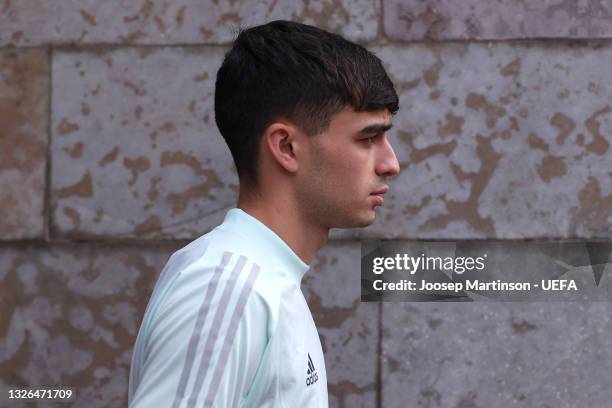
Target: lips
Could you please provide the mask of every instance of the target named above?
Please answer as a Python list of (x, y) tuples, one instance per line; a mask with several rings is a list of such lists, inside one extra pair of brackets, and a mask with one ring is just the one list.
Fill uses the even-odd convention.
[(382, 195), (384, 194), (388, 191), (389, 187), (387, 186), (385, 186), (371, 193), (371, 195)]
[(384, 204), (384, 200), (383, 195), (389, 190), (388, 186), (385, 186), (369, 194), (374, 197), (376, 205), (382, 206)]

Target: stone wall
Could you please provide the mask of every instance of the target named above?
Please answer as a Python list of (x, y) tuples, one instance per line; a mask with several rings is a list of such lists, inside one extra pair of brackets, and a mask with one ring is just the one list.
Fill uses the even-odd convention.
[(125, 407), (131, 349), (154, 281), (171, 253), (220, 223), (226, 211), (236, 204), (238, 182), (231, 158), (214, 124), (213, 99), (215, 73), (238, 25), (247, 26), (281, 18), (314, 24), (367, 46), (383, 60), (397, 88), (401, 107), (389, 135), (403, 170), (391, 183), (391, 194), (373, 226), (360, 230), (334, 230), (329, 244), (320, 252), (302, 286), (318, 326), (326, 358), (331, 407), (605, 407), (612, 396), (612, 328), (608, 303), (472, 304), (360, 303), (359, 243), (362, 238), (562, 240), (609, 241), (612, 236), (612, 6), (610, 1), (411, 0), (261, 1), (180, 1), (142, 0), (131, 2), (3, 0), (0, 4), (0, 389), (37, 385), (68, 385), (77, 388), (79, 407)]

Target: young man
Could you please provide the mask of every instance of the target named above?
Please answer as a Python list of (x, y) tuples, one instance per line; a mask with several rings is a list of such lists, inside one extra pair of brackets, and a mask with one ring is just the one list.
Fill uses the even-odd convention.
[(241, 31), (217, 73), (215, 96), (215, 120), (232, 154), (240, 178), (238, 206), (228, 211), (222, 224), (173, 254), (160, 276), (146, 310), (133, 353), (129, 386), (129, 407), (328, 407), (326, 371), (320, 341), (310, 312), (299, 286), (317, 250), (325, 244), (330, 228), (366, 227), (375, 220), (375, 207), (383, 204), (382, 196), (387, 190), (386, 179), (400, 172), (398, 162), (385, 133), (391, 126), (391, 117), (398, 109), (398, 97), (379, 59), (364, 48), (334, 34), (306, 25), (285, 21), (276, 21)]

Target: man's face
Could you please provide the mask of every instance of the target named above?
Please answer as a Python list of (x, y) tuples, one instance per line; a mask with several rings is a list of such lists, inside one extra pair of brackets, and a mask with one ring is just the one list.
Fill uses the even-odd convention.
[(364, 227), (371, 224), (375, 218), (375, 207), (380, 205), (381, 195), (375, 196), (374, 193), (388, 186), (385, 178), (399, 174), (399, 164), (392, 148), (387, 139), (386, 130), (391, 126), (391, 116), (387, 110), (356, 112), (352, 107), (347, 107), (334, 115), (327, 130), (320, 134), (307, 139), (307, 149), (297, 175), (297, 192), (299, 205), (309, 221), (330, 228), (345, 228)]

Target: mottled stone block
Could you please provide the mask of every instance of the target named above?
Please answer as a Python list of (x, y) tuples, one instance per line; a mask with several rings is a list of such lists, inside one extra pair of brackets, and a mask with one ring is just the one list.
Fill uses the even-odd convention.
[(144, 0), (120, 3), (89, 0), (80, 1), (76, 4), (66, 0), (43, 2), (33, 0), (5, 1), (0, 7), (0, 46), (11, 44), (22, 46), (42, 44), (90, 44), (95, 43), (114, 44), (166, 44), (227, 43), (231, 41), (238, 27), (251, 26), (279, 19), (291, 20), (315, 25), (341, 34), (355, 40), (371, 40), (379, 34), (380, 3), (366, 0), (330, 0), (277, 2), (273, 0), (258, 1), (254, 0), (237, 2), (232, 0), (212, 1), (183, 0), (172, 2), (157, 0)]
[(360, 303), (360, 246), (358, 242), (339, 241), (328, 243), (318, 254), (311, 264), (311, 268), (304, 277), (302, 288), (312, 313), (319, 332), (324, 353), (328, 382), (328, 392), (331, 407), (374, 407), (376, 403), (376, 384), (378, 354), (378, 343), (379, 303)]
[(99, 237), (194, 238), (221, 223), (227, 209), (234, 206), (237, 198), (238, 180), (230, 153), (215, 125), (213, 106), (214, 81), (225, 50), (218, 48), (158, 48), (152, 49), (123, 48), (94, 52), (55, 52), (53, 61), (52, 168), (52, 232), (57, 236), (80, 237)]
[(612, 234), (612, 163), (610, 159), (612, 136), (612, 94), (607, 67), (612, 65), (612, 47), (608, 44), (579, 45), (538, 43), (516, 44), (453, 43), (444, 45), (389, 46), (375, 50), (385, 63), (400, 95), (400, 110), (388, 135), (400, 162), (401, 173), (390, 181), (391, 190), (387, 195), (385, 206), (377, 208), (378, 220), (368, 229), (343, 232), (344, 236), (364, 236), (447, 239), (476, 238), (610, 238)]
[(73, 407), (118, 407), (127, 405), (128, 378), (132, 349), (144, 311), (157, 276), (176, 246), (71, 246), (39, 247), (35, 246), (21, 247), (13, 246), (0, 248), (0, 354), (0, 389), (40, 385), (45, 386), (69, 386), (76, 389), (77, 400)]
[(383, 0), (383, 21), (385, 33), (394, 40), (453, 39), (499, 39), (524, 38), (612, 38), (612, 4), (608, 1), (585, 0), (573, 1), (560, 0), (527, 2), (510, 0), (501, 0), (493, 2), (470, 0), (458, 2), (450, 0)]
[(45, 50), (37, 49), (0, 51), (0, 240), (32, 238), (41, 238), (44, 234), (44, 219), (45, 173), (47, 160), (49, 95), (49, 76), (48, 55)]
[(451, 303), (443, 304), (421, 303), (383, 303), (382, 355), (382, 407), (426, 406), (446, 408), (467, 407), (557, 407), (562, 408), (608, 406), (612, 381), (607, 374), (612, 370), (612, 327), (609, 316), (612, 309), (609, 303)]

